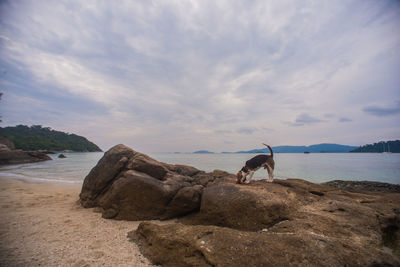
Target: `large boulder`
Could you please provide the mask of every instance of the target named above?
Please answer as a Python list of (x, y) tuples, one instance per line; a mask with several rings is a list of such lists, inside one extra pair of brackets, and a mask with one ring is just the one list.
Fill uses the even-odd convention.
[(254, 181), (250, 184), (237, 184), (233, 182), (234, 177), (227, 175), (224, 180), (219, 180), (219, 183), (213, 183), (206, 187), (201, 197), (201, 205), (198, 213), (184, 218), (181, 221), (188, 224), (208, 224), (249, 231), (258, 231), (272, 226), (282, 221), (288, 220), (297, 215), (299, 207), (320, 200), (321, 196), (332, 190), (330, 187), (322, 186), (295, 179), (281, 180), (276, 179), (274, 183), (266, 183), (264, 180), (260, 181)]
[(102, 207), (103, 217), (108, 218), (131, 220), (165, 219), (190, 213), (199, 209), (203, 186), (215, 180), (219, 174), (218, 172), (207, 174), (192, 167), (181, 165), (173, 165), (159, 162), (146, 155), (135, 151), (123, 145), (117, 145), (109, 150), (85, 178), (80, 196), (80, 201), (84, 207)]
[(294, 208), (290, 204), (291, 201), (261, 187), (246, 186), (231, 184), (221, 184), (206, 187), (203, 194), (199, 213), (194, 216), (190, 219), (184, 221), (193, 224), (209, 224), (228, 227), (242, 230), (255, 231), (268, 227), (290, 217), (290, 209)]
[(180, 187), (178, 184), (168, 184), (152, 177), (147, 174), (132, 170), (127, 170), (120, 174), (116, 180), (112, 184), (110, 188), (99, 199), (99, 204), (104, 210), (103, 217), (110, 218), (130, 220), (148, 220), (161, 218), (165, 211), (166, 207)]
[(80, 195), (80, 200), (81, 204), (85, 207), (91, 207), (98, 206), (98, 197), (107, 190), (111, 187), (112, 183), (118, 176), (122, 170), (124, 170), (129, 158), (132, 158), (136, 152), (129, 148), (123, 145), (117, 145), (107, 151), (97, 164), (90, 172), (86, 177), (84, 181)]

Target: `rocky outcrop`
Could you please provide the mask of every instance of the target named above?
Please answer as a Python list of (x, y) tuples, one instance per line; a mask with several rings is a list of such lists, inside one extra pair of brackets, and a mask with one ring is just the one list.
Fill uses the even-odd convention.
[(289, 218), (292, 211), (297, 205), (292, 197), (286, 199), (286, 189), (281, 190), (282, 187), (276, 186), (273, 191), (261, 186), (237, 185), (231, 182), (223, 183), (211, 185), (204, 189), (200, 208), (199, 212), (194, 215), (184, 219), (184, 223), (197, 224), (209, 224), (249, 231), (257, 231), (275, 224)]
[(118, 145), (107, 151), (99, 162), (91, 171), (85, 179), (80, 196), (80, 201), (84, 207), (91, 207), (98, 206), (102, 208), (103, 217), (108, 218), (131, 220), (166, 219), (187, 214), (197, 210), (200, 206), (201, 195), (204, 187), (210, 182), (221, 176), (221, 171), (207, 174), (192, 167), (180, 165), (172, 165), (159, 162), (145, 155), (135, 151), (123, 145)]
[(154, 223), (145, 222), (140, 224), (137, 230), (128, 233), (128, 237), (138, 244), (143, 254), (152, 259), (153, 263), (164, 267), (193, 266), (327, 266), (398, 266), (399, 262), (391, 255), (376, 247), (352, 242), (352, 240), (340, 239), (309, 231), (295, 232), (278, 232), (272, 231), (256, 232), (240, 231), (224, 227), (208, 226), (189, 226), (177, 223), (161, 226)]
[(0, 137), (0, 165), (16, 164), (31, 163), (49, 160), (52, 159), (44, 153), (36, 151), (28, 151), (16, 150), (13, 142), (5, 138)]
[(142, 252), (156, 264), (167, 266), (343, 266), (400, 266), (400, 193), (374, 192), (361, 190), (351, 191), (326, 185), (320, 185), (297, 179), (276, 180), (272, 183), (262, 181), (254, 181), (250, 184), (237, 184), (234, 175), (221, 171), (207, 173), (188, 166), (164, 164), (122, 145), (118, 145), (109, 150), (85, 179), (80, 196), (81, 203), (86, 207), (100, 207), (104, 218), (135, 220), (166, 219), (179, 217), (177, 221), (161, 226), (154, 223), (143, 222), (136, 231), (128, 233), (131, 239), (140, 244)]
[(207, 187), (204, 191), (199, 212), (179, 219), (179, 223), (173, 223), (161, 226), (154, 223), (141, 223), (137, 230), (129, 233), (130, 237), (140, 245), (141, 251), (155, 263), (164, 266), (335, 266), (400, 266), (400, 195), (394, 193), (348, 192), (325, 186), (316, 185), (300, 180), (276, 180), (273, 184), (262, 181), (256, 181), (246, 187), (246, 185), (211, 185), (211, 190)]
[(9, 150), (3, 150), (1, 151), (0, 152), (0, 165), (12, 164), (16, 164), (31, 163), (49, 160), (51, 160), (51, 158), (45, 154), (40, 152), (34, 151)]

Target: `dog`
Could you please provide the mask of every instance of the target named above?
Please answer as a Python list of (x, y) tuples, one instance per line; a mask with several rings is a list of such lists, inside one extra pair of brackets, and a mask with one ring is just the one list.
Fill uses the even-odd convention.
[(275, 163), (273, 157), (273, 153), (272, 148), (268, 145), (263, 143), (263, 145), (264, 145), (268, 147), (270, 151), (270, 155), (258, 155), (254, 157), (247, 161), (246, 161), (245, 165), (242, 169), (238, 171), (237, 175), (237, 183), (240, 184), (244, 183), (249, 184), (254, 174), (258, 169), (262, 167), (267, 170), (268, 174), (268, 182), (273, 182), (274, 178), (273, 172), (274, 170)]

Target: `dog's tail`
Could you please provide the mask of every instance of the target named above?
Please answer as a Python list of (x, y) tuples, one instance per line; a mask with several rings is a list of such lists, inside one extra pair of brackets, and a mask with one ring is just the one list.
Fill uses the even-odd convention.
[(272, 158), (273, 156), (273, 152), (272, 148), (268, 145), (264, 143), (262, 144), (266, 146), (269, 148), (271, 155)]

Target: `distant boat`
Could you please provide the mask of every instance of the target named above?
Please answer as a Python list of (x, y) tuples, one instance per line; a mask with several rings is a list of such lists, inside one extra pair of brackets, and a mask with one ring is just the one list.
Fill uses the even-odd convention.
[(305, 151), (304, 154), (310, 154), (310, 152), (309, 151)]

